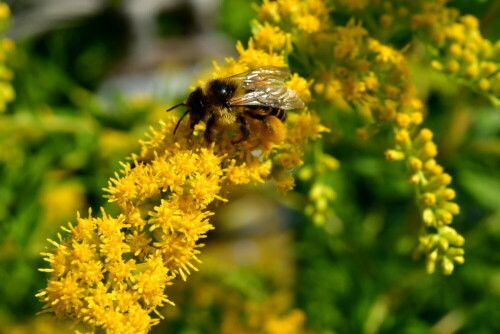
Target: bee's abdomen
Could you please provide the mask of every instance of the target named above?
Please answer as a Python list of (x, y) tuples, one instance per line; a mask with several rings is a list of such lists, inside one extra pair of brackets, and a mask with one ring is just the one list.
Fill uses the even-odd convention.
[(287, 117), (287, 114), (285, 110), (277, 108), (266, 106), (247, 106), (248, 114), (251, 117), (258, 119), (263, 120), (268, 116), (273, 116), (279, 119), (283, 122), (285, 122)]

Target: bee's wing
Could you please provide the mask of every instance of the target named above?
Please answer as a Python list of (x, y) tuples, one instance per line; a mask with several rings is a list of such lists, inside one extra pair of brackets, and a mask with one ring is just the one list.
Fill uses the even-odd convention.
[(289, 77), (290, 71), (285, 68), (270, 66), (262, 67), (246, 72), (228, 78), (226, 79), (237, 81), (242, 85), (243, 93), (231, 98), (229, 102), (233, 106), (263, 106), (282, 109), (284, 110), (301, 109), (304, 107), (304, 102), (300, 99), (296, 93), (285, 85), (284, 80)]

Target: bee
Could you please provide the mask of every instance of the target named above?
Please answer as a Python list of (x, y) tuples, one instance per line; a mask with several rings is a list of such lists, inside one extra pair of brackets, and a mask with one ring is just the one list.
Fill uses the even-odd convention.
[(172, 110), (180, 106), (186, 106), (187, 110), (181, 117), (175, 127), (174, 135), (183, 118), (188, 114), (190, 118), (190, 126), (193, 130), (195, 125), (202, 121), (206, 123), (204, 137), (208, 143), (213, 142), (218, 132), (234, 125), (238, 126), (241, 134), (240, 139), (231, 141), (233, 144), (243, 141), (249, 138), (250, 132), (247, 117), (262, 121), (271, 130), (268, 121), (269, 117), (273, 116), (285, 123), (288, 110), (300, 109), (304, 108), (304, 103), (294, 91), (286, 86), (284, 80), (290, 76), (290, 71), (285, 68), (270, 66), (265, 66), (232, 76), (212, 80), (191, 92), (186, 101), (167, 110)]

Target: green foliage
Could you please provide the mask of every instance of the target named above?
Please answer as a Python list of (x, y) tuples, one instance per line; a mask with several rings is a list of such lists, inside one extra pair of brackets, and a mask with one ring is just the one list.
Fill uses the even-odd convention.
[(225, 0), (221, 2), (220, 9), (220, 13), (218, 16), (218, 24), (221, 30), (227, 35), (234, 40), (246, 41), (251, 36), (249, 24), (255, 17), (255, 11), (252, 7), (252, 1), (242, 0)]

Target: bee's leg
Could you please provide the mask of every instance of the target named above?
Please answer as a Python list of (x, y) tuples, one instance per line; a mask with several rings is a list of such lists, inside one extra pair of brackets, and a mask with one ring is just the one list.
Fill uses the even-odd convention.
[(206, 124), (206, 128), (204, 134), (204, 136), (206, 140), (208, 143), (212, 143), (214, 141), (215, 137), (216, 131), (214, 127), (215, 119), (212, 115), (208, 120)]
[(235, 144), (244, 141), (249, 138), (250, 132), (248, 123), (246, 119), (243, 115), (239, 115), (237, 118), (237, 121), (240, 125), (241, 138), (237, 140), (233, 140), (232, 143)]

